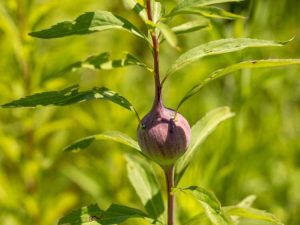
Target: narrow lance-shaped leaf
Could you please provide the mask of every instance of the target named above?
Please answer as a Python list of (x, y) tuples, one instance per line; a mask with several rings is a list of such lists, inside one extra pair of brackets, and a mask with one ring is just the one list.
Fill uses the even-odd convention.
[(75, 71), (78, 69), (82, 68), (86, 68), (96, 70), (108, 70), (121, 67), (130, 66), (134, 65), (142, 67), (152, 72), (153, 70), (144, 63), (134, 56), (128, 53), (126, 53), (125, 57), (121, 59), (117, 60), (111, 60), (110, 58), (110, 54), (107, 52), (105, 52), (100, 54), (88, 57), (87, 59), (83, 61), (79, 61), (70, 65), (63, 70), (62, 72), (69, 71)]
[(73, 21), (67, 21), (61, 22), (47, 29), (30, 33), (31, 36), (35, 37), (48, 39), (51, 38), (57, 38), (69, 36), (74, 35), (82, 35), (112, 29), (119, 29), (127, 31), (147, 41), (149, 41), (147, 37), (131, 23), (127, 20), (119, 16), (114, 15), (110, 12), (104, 11), (97, 11), (95, 12), (88, 12), (83, 14), (78, 17)]
[(278, 42), (266, 40), (243, 38), (234, 39), (233, 37), (228, 39), (222, 39), (203, 44), (188, 51), (181, 55), (175, 62), (168, 71), (167, 74), (163, 80), (164, 83), (170, 74), (172, 74), (180, 69), (193, 62), (207, 56), (216, 55), (233, 52), (245, 49), (247, 48), (260, 47), (283, 46), (291, 40), (284, 42)]
[(168, 16), (171, 16), (176, 15), (177, 12), (184, 9), (189, 7), (206, 6), (223, 3), (234, 2), (240, 2), (243, 0), (183, 0), (172, 10)]
[(249, 207), (235, 206), (226, 206), (228, 207), (223, 207), (224, 212), (228, 215), (233, 216), (252, 219), (262, 221), (266, 221), (272, 223), (270, 224), (279, 225), (283, 225), (274, 215), (263, 210), (261, 210)]
[(54, 91), (38, 93), (33, 95), (29, 96), (1, 105), (1, 107), (6, 108), (29, 107), (46, 106), (51, 105), (60, 106), (64, 106), (86, 101), (90, 100), (99, 99), (107, 100), (119, 105), (131, 111), (135, 111), (133, 107), (129, 101), (115, 92), (108, 89), (104, 87), (96, 87), (91, 90), (83, 91), (79, 92), (79, 88), (78, 84), (73, 86), (69, 87), (60, 91)]
[(95, 205), (91, 205), (80, 208), (82, 209), (75, 210), (66, 215), (62, 218), (59, 220), (58, 225), (94, 225), (99, 224), (101, 225), (100, 220), (100, 219), (103, 215), (103, 213), (104, 211), (99, 208), (97, 204), (93, 204)]
[(159, 220), (160, 216), (164, 213), (164, 204), (161, 192), (161, 189), (155, 174), (154, 170), (153, 170), (150, 162), (141, 157), (130, 155), (126, 155), (127, 167), (127, 172), (129, 179), (140, 199), (149, 215), (155, 220)]
[(96, 205), (90, 205), (74, 211), (65, 216), (59, 220), (58, 224), (61, 225), (109, 225), (122, 223), (131, 218), (149, 218), (149, 216), (141, 210), (121, 205), (113, 204), (109, 207), (106, 211), (102, 210)]
[(103, 215), (100, 219), (100, 223), (104, 225), (120, 224), (131, 218), (145, 218), (152, 219), (146, 213), (138, 209), (133, 208), (121, 205), (113, 204), (103, 213)]
[(209, 27), (209, 23), (208, 21), (198, 20), (194, 20), (196, 21), (191, 21), (171, 28), (174, 33), (177, 34), (181, 34), (193, 32), (201, 29)]
[(159, 23), (157, 26), (163, 35), (163, 36), (168, 43), (173, 47), (176, 48), (177, 46), (177, 37), (171, 28), (167, 25), (163, 23)]
[(260, 68), (264, 68), (277, 67), (296, 64), (300, 64), (300, 59), (269, 59), (265, 60), (253, 60), (241, 62), (216, 71), (212, 73), (200, 83), (196, 85), (186, 93), (184, 97), (181, 100), (177, 108), (177, 111), (183, 103), (188, 99), (199, 92), (205, 85), (217, 79), (232, 73), (239, 70), (243, 69)]
[(244, 19), (245, 17), (229, 12), (221, 8), (209, 6), (204, 6), (206, 7), (191, 7), (185, 8), (176, 12), (176, 16), (178, 14), (191, 14), (200, 15), (207, 18), (213, 18), (228, 19), (233, 20), (240, 19)]
[(156, 23), (160, 20), (164, 13), (164, 9), (162, 4), (161, 3), (154, 0), (151, 1), (152, 7), (151, 5), (152, 12), (153, 22)]
[(130, 137), (118, 131), (109, 131), (103, 133), (82, 138), (74, 142), (63, 150), (68, 151), (82, 150), (84, 149), (91, 145), (93, 141), (98, 140), (109, 140), (123, 144), (128, 146), (140, 152), (141, 152), (141, 150), (137, 142)]
[(130, 8), (131, 9), (135, 12), (141, 17), (143, 21), (147, 21), (148, 20), (147, 15), (146, 8), (145, 10), (144, 6), (137, 1), (135, 0), (123, 0), (124, 3), (126, 7)]
[(221, 107), (210, 111), (200, 120), (194, 125), (193, 126), (191, 130), (191, 139), (190, 144), (186, 153), (177, 161), (175, 169), (175, 184), (177, 185), (185, 172), (190, 162), (194, 157), (198, 148), (202, 143), (208, 136), (210, 134), (215, 130), (220, 123), (234, 116), (234, 115), (235, 114), (230, 111), (229, 107)]
[(223, 211), (223, 210), (220, 203), (214, 194), (214, 193), (203, 188), (195, 186), (190, 186), (192, 187), (184, 188), (179, 189), (185, 192), (189, 192), (192, 193), (202, 206), (204, 209), (207, 216), (214, 225), (229, 225), (233, 224), (233, 223), (230, 218), (227, 217)]

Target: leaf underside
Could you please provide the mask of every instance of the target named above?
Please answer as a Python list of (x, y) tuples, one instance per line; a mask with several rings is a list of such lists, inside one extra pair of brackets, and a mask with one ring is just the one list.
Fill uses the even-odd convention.
[(66, 67), (62, 72), (71, 71), (75, 71), (81, 68), (85, 68), (95, 70), (107, 70), (128, 66), (134, 66), (132, 65), (139, 66), (145, 68), (150, 71), (154, 71), (144, 63), (134, 56), (128, 53), (126, 53), (125, 57), (121, 59), (115, 60), (111, 60), (110, 57), (110, 53), (106, 52), (100, 54), (91, 56), (86, 59), (83, 61), (79, 61), (72, 64)]
[(33, 95), (22, 98), (2, 105), (1, 107), (6, 108), (29, 107), (46, 106), (51, 105), (60, 106), (64, 106), (95, 99), (101, 99), (110, 101), (132, 111), (133, 107), (128, 100), (121, 96), (119, 94), (104, 87), (96, 87), (91, 90), (85, 91), (79, 91), (79, 85), (74, 85), (59, 91), (54, 91), (38, 93)]
[(141, 152), (141, 150), (137, 142), (130, 137), (118, 131), (110, 131), (100, 134), (94, 135), (83, 138), (80, 139), (74, 142), (70, 145), (65, 148), (64, 150), (66, 151), (70, 151), (81, 150), (86, 148), (91, 145), (93, 141), (98, 140), (109, 140), (123, 144), (128, 146), (136, 150)]

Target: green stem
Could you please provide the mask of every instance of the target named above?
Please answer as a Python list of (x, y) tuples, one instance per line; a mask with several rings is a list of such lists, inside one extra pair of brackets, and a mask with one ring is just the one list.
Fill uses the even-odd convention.
[[(161, 90), (162, 90), (160, 78), (159, 61), (159, 42), (157, 34), (155, 28), (154, 28), (150, 31), (151, 39), (152, 37), (153, 59), (154, 68), (155, 88), (155, 97), (152, 109), (154, 109), (158, 108), (157, 106), (162, 104)], [(147, 0), (146, 3), (147, 14), (149, 21), (154, 22), (153, 19), (152, 15), (151, 0)]]
[(175, 200), (174, 195), (172, 192), (172, 188), (174, 188), (174, 165), (172, 165), (172, 166), (165, 169), (165, 173), (167, 186), (168, 207), (168, 220), (167, 225), (174, 225), (175, 213), (174, 215), (175, 209)]

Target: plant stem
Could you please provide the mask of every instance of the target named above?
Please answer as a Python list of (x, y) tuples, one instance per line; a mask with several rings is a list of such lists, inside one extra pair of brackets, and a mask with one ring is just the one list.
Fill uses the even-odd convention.
[(175, 201), (174, 196), (172, 192), (172, 188), (174, 187), (174, 165), (172, 165), (172, 166), (165, 169), (165, 173), (167, 186), (168, 207), (168, 225), (174, 225), (174, 220), (175, 216), (174, 211)]
[[(155, 97), (152, 109), (156, 109), (159, 104), (162, 104), (161, 89), (160, 73), (159, 66), (159, 42), (155, 28), (154, 28), (149, 32), (151, 32), (150, 36), (151, 35), (153, 47), (153, 60), (154, 68), (155, 88)], [(146, 6), (148, 19), (152, 22), (156, 22), (157, 21), (153, 21), (151, 4), (151, 0), (147, 0), (146, 2)]]

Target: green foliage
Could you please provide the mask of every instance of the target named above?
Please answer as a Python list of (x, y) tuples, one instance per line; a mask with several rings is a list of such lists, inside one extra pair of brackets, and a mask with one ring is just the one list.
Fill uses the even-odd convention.
[(93, 141), (98, 140), (110, 140), (116, 142), (121, 143), (130, 147), (136, 150), (141, 151), (139, 146), (137, 142), (125, 134), (122, 133), (117, 131), (111, 131), (109, 132), (105, 132), (101, 134), (94, 135), (83, 138), (76, 141), (70, 145), (65, 148), (65, 151), (71, 151), (84, 149), (88, 147)]
[(191, 192), (200, 203), (204, 209), (207, 216), (214, 225), (228, 225), (233, 224), (233, 223), (230, 218), (227, 217), (224, 212), (219, 201), (213, 193), (203, 188), (194, 186), (193, 186), (179, 190), (186, 191), (187, 191)]
[(172, 13), (170, 16), (173, 16), (183, 14), (191, 14), (200, 15), (207, 18), (212, 18), (231, 19), (244, 19), (244, 17), (239, 15), (234, 14), (226, 11), (220, 8), (216, 7), (211, 7), (205, 6), (207, 7), (203, 7), (199, 6), (201, 7), (193, 7), (189, 8), (189, 7), (181, 9), (179, 9)]
[(72, 225), (97, 225), (95, 224), (103, 225), (118, 224), (123, 222), (131, 218), (145, 218), (149, 216), (140, 210), (132, 208), (125, 206), (114, 204), (112, 204), (108, 209), (104, 211), (100, 209), (97, 205), (91, 205), (72, 212), (61, 219), (58, 224), (61, 225), (69, 224)]
[(223, 208), (226, 213), (227, 214), (231, 216), (235, 216), (253, 219), (256, 220), (264, 221), (269, 222), (273, 224), (279, 225), (283, 225), (275, 216), (265, 211), (256, 209), (255, 208), (238, 206), (229, 206), (227, 207), (223, 207)]
[(150, 162), (145, 160), (145, 158), (127, 155), (126, 159), (127, 163), (127, 171), (129, 179), (139, 197), (143, 204), (146, 210), (153, 219), (159, 220), (164, 212), (164, 204), (163, 200), (160, 186), (157, 179), (154, 171), (151, 166)]
[(224, 76), (242, 69), (259, 68), (277, 67), (289, 65), (298, 64), (300, 63), (300, 59), (270, 59), (266, 60), (254, 60), (242, 62), (226, 67), (227, 68), (220, 69), (212, 73), (200, 83), (195, 85), (195, 86), (186, 93), (179, 103), (177, 107), (177, 111), (181, 105), (188, 99), (199, 92), (204, 86), (214, 80)]
[(116, 60), (111, 60), (110, 58), (110, 54), (107, 52), (91, 56), (86, 59), (83, 61), (79, 61), (72, 64), (65, 68), (62, 72), (72, 71), (73, 72), (81, 68), (86, 68), (96, 70), (108, 70), (121, 67), (130, 66), (134, 66), (132, 65), (139, 66), (145, 68), (150, 71), (154, 71), (153, 70), (145, 64), (140, 61), (139, 59), (132, 55), (128, 53), (126, 54), (124, 58)]
[(233, 114), (228, 107), (220, 107), (209, 112), (200, 120), (194, 125), (193, 126), (191, 132), (191, 139), (190, 144), (186, 153), (178, 161), (176, 165), (175, 182), (177, 185), (185, 172), (188, 166), (191, 161), (195, 156), (196, 152), (199, 148), (199, 147), (202, 143), (217, 127), (220, 123), (234, 116), (234, 112)]
[(35, 37), (48, 39), (51, 38), (59, 38), (74, 35), (83, 35), (92, 33), (100, 31), (103, 31), (111, 29), (120, 29), (125, 30), (147, 41), (147, 37), (132, 24), (128, 21), (122, 17), (116, 16), (109, 12), (105, 11), (97, 11), (95, 12), (88, 12), (78, 17), (73, 21), (67, 21), (59, 23), (55, 25), (48, 29), (43, 30), (30, 33), (31, 36)]
[[(191, 121), (197, 121), (200, 115), (220, 105), (229, 105), (238, 116), (230, 123), (230, 129), (223, 125), (216, 129), (219, 124), (233, 116), (228, 107), (221, 107), (211, 111), (193, 126), (191, 143), (188, 153), (178, 161), (176, 169), (176, 182), (186, 185), (202, 185), (215, 191), (220, 200), (211, 192), (203, 188), (195, 187), (183, 190), (193, 193), (202, 207), (195, 206), (191, 200), (180, 201), (184, 207), (178, 206), (178, 225), (186, 218), (192, 217), (191, 224), (227, 224), (233, 222), (240, 225), (279, 225), (283, 224), (270, 213), (251, 207), (254, 200), (250, 198), (239, 204), (222, 207), (220, 202), (232, 203), (251, 193), (258, 195), (257, 205), (279, 216), (286, 224), (299, 225), (300, 201), (298, 197), (299, 184), (298, 137), (299, 111), (296, 106), (299, 100), (297, 68), (249, 71), (253, 68), (269, 68), (300, 63), (298, 59), (267, 59), (277, 57), (299, 57), (299, 41), (295, 41), (282, 50), (242, 52), (238, 55), (222, 55), (228, 52), (238, 51), (250, 47), (281, 46), (286, 43), (243, 38), (239, 37), (259, 37), (267, 39), (284, 39), (299, 32), (297, 0), (275, 2), (270, 0), (230, 4), (240, 0), (182, 0), (178, 4), (173, 1), (152, 1), (154, 24), (148, 21), (143, 0), (124, 0), (125, 6), (141, 17), (142, 21), (135, 19), (130, 12), (125, 12), (119, 1), (100, 1), (96, 3), (79, 0), (69, 1), (23, 1), (11, 0), (0, 2), (0, 42), (1, 54), (0, 101), (5, 102), (9, 99), (19, 99), (1, 106), (9, 109), (0, 111), (0, 219), (2, 225), (53, 225), (65, 214), (71, 210), (96, 201), (103, 206), (117, 201), (123, 205), (112, 205), (105, 211), (94, 204), (72, 212), (61, 219), (59, 224), (148, 224), (157, 220), (164, 224), (164, 208), (155, 168), (144, 158), (136, 141), (121, 132), (98, 132), (105, 129), (122, 130), (133, 136), (137, 123), (120, 108), (104, 103), (97, 104), (97, 99), (107, 100), (137, 113), (130, 102), (115, 92), (105, 88), (91, 88), (106, 86), (123, 93), (141, 109), (150, 98), (148, 76), (142, 76), (146, 71), (133, 67), (110, 71), (117, 68), (133, 65), (153, 71), (148, 65), (151, 47), (146, 31), (158, 29), (161, 40), (165, 39), (171, 46), (185, 49), (196, 46), (182, 55), (173, 63), (176, 53), (161, 47), (162, 72), (167, 65), (172, 65), (165, 79), (185, 66), (206, 56), (223, 54), (218, 58), (208, 58), (201, 61), (201, 69), (195, 64), (185, 71), (185, 76), (174, 78), (164, 99), (167, 104), (174, 105), (179, 99), (182, 112)], [(53, 41), (38, 41), (26, 35), (30, 32), (77, 15), (79, 11), (89, 11), (72, 21), (60, 22), (48, 29), (30, 33), (33, 37), (54, 38), (88, 34), (114, 29), (124, 30), (140, 38), (136, 39), (126, 35), (107, 32), (107, 37), (100, 34), (87, 37)], [(136, 149), (139, 156), (127, 156), (128, 177), (147, 212), (125, 206), (138, 204), (138, 200), (128, 187), (124, 161), (120, 153), (118, 143)], [(77, 140), (65, 149), (71, 151), (90, 147), (90, 151), (79, 154), (63, 154), (61, 149), (71, 141), (88, 133), (98, 134)], [(114, 143), (101, 143), (102, 152), (90, 144), (96, 140), (112, 140)], [(33, 109), (13, 109), (24, 107), (28, 108), (46, 105), (66, 106), (73, 104), (71, 108), (40, 107)], [(89, 12), (99, 7), (113, 10), (124, 17), (117, 16), (107, 11)], [(187, 102), (197, 92), (201, 101)], [(79, 83), (86, 91), (80, 91), (77, 85), (69, 87), (70, 83)], [(207, 89), (201, 89), (211, 81), (215, 82)], [(111, 59), (108, 51), (112, 51), (117, 59)], [(224, 77), (235, 72), (239, 74), (235, 77)], [(213, 136), (200, 146), (215, 129)], [(76, 61), (88, 55), (93, 55), (82, 61)], [(132, 52), (122, 55), (116, 53), (124, 51)], [(224, 22), (218, 19), (237, 19)], [(251, 58), (265, 58), (265, 60), (251, 60)], [(223, 3), (220, 8), (212, 5)], [(199, 15), (208, 19), (198, 20)], [(189, 90), (182, 99), (180, 93), (184, 93)], [(146, 218), (135, 222), (134, 218)], [(77, 70), (81, 68), (88, 68), (93, 70)], [(56, 90), (44, 92), (40, 90)]]
[(103, 87), (100, 88), (96, 87), (91, 90), (79, 92), (79, 88), (78, 84), (73, 86), (69, 87), (60, 91), (56, 91), (46, 92), (36, 94), (19, 99), (5, 104), (1, 106), (4, 108), (29, 107), (46, 106), (51, 105), (60, 106), (64, 106), (73, 104), (85, 101), (97, 99), (102, 99), (110, 101), (115, 103), (129, 110), (133, 110), (133, 107), (128, 100), (121, 96), (115, 92)]
[(284, 42), (279, 42), (264, 40), (244, 38), (235, 39), (229, 38), (231, 39), (223, 39), (210, 42), (205, 44), (201, 44), (201, 45), (189, 50), (180, 56), (173, 64), (168, 71), (166, 76), (164, 80), (170, 75), (186, 66), (191, 63), (204, 57), (209, 56), (216, 55), (233, 52), (242, 50), (247, 48), (262, 47), (283, 46), (290, 41)]
[(173, 32), (176, 34), (183, 34), (193, 32), (202, 29), (207, 28), (209, 25), (210, 24), (206, 21), (199, 20), (195, 20), (193, 21), (192, 21), (178, 25), (179, 26), (172, 27)]
[[(251, 206), (254, 200), (251, 196), (245, 199), (240, 203), (234, 206), (228, 206), (222, 207), (221, 204), (213, 192), (210, 191), (201, 187), (192, 186), (187, 188), (179, 188), (180, 191), (192, 193), (195, 197), (200, 203), (204, 210), (207, 217), (208, 217), (212, 224), (217, 225), (240, 224), (246, 224), (245, 221), (250, 221), (243, 218), (247, 218), (252, 219), (252, 223), (251, 221), (250, 224), (264, 224), (283, 225), (275, 216), (265, 211), (253, 208)], [(203, 217), (203, 215), (201, 214), (196, 216), (193, 220)]]

